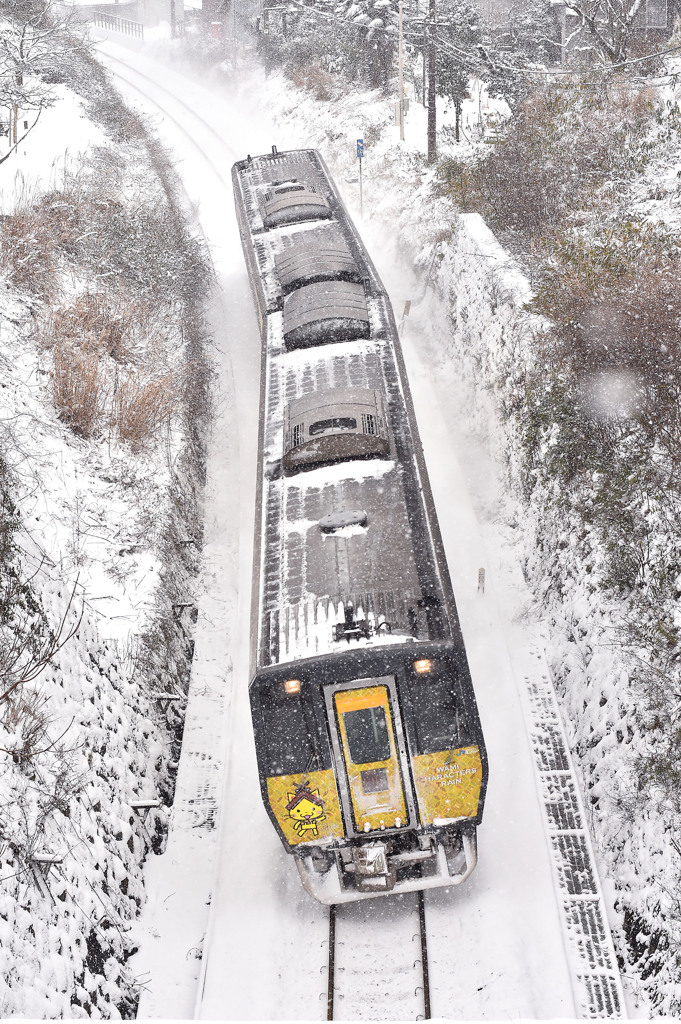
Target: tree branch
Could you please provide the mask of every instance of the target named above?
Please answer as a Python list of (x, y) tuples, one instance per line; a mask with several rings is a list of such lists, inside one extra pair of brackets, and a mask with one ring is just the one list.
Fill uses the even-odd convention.
[[(37, 123), (41, 113), (44, 108), (42, 106), (39, 110), (35, 120), (29, 128), (18, 140), (3, 157), (0, 157), (0, 165), (7, 160), (30, 133)], [(0, 700), (2, 700), (2, 696), (0, 696)]]

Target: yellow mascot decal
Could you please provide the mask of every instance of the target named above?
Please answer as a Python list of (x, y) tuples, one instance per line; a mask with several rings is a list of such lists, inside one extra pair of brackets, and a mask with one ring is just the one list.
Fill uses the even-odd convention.
[(286, 808), (290, 816), (294, 821), (294, 829), (300, 837), (309, 838), (318, 837), (318, 824), (325, 820), (324, 803), (319, 794), (319, 790), (311, 790), (306, 786), (302, 786), (293, 793), (287, 793), (288, 802)]

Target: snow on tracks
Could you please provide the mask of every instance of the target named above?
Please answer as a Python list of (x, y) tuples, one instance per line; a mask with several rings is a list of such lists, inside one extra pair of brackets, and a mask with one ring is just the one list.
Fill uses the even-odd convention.
[(417, 1020), (429, 1016), (425, 1008), (429, 1006), (428, 987), (422, 945), (421, 917), (419, 911), (420, 894), (405, 894), (341, 905), (335, 909), (335, 935), (332, 985), (333, 997), (333, 1019), (352, 1020)]

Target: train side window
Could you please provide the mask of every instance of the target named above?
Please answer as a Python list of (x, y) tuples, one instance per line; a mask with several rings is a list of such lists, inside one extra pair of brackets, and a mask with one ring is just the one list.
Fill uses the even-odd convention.
[(457, 690), (456, 681), (448, 674), (436, 672), (432, 675), (426, 675), (410, 679), (410, 691), (414, 725), (419, 753), (426, 754), (461, 746), (468, 742), (465, 718)]
[(304, 443), (304, 431), (305, 427), (304, 423), (294, 425), (292, 433), (292, 447), (297, 447)]
[(309, 769), (314, 752), (313, 740), (310, 734), (303, 705), (299, 697), (287, 695), (280, 696), (273, 687), (261, 691), (261, 706), (263, 714), (268, 773), (272, 775), (285, 775), (303, 772)]
[(354, 764), (363, 764), (388, 760), (391, 755), (389, 736), (384, 707), (371, 707), (346, 712), (343, 717), (351, 759)]

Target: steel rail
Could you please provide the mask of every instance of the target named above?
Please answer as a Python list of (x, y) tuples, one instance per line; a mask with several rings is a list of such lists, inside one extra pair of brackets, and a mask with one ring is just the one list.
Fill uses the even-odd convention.
[(428, 956), (427, 945), (427, 939), (425, 921), (425, 908), (424, 893), (422, 889), (417, 892), (418, 900), (419, 920), (421, 944), (421, 958), (423, 981), (424, 1007), (424, 1019), (431, 1020), (431, 1007)]
[[(337, 922), (339, 913), (341, 921), (343, 912), (350, 912), (358, 905), (352, 904), (330, 905), (329, 912), (328, 971), (327, 1006), (327, 1021), (335, 1020), (335, 1011), (337, 1003), (336, 983), (337, 971), (346, 970), (343, 966), (338, 964), (337, 947)], [(414, 969), (420, 962), (421, 968), (421, 984), (416, 986), (415, 991), (421, 990), (423, 994), (423, 1015), (419, 1014), (413, 1019), (431, 1020), (431, 1000), (424, 894), (422, 890), (415, 893), (417, 900), (417, 906), (419, 921), (419, 929), (418, 937), (420, 944), (420, 957), (414, 961)]]
[(336, 906), (331, 904), (329, 915), (329, 945), (328, 970), (327, 1020), (334, 1020), (334, 995), (335, 973), (335, 958)]
[(131, 79), (130, 75), (149, 83), (176, 105), (190, 113), (195, 121), (206, 129), (208, 133), (216, 139), (232, 160), (237, 160), (237, 154), (211, 124), (175, 93), (149, 75), (129, 65), (126, 61), (103, 50), (101, 54), (105, 61), (121, 65), (127, 74), (119, 69), (112, 70), (113, 74), (145, 99), (149, 101), (178, 129), (182, 132), (193, 147), (205, 161), (220, 183), (231, 196), (232, 189), (231, 179), (225, 177), (214, 164), (205, 149), (199, 144), (183, 122), (169, 110), (167, 104), (148, 95), (138, 83)]

